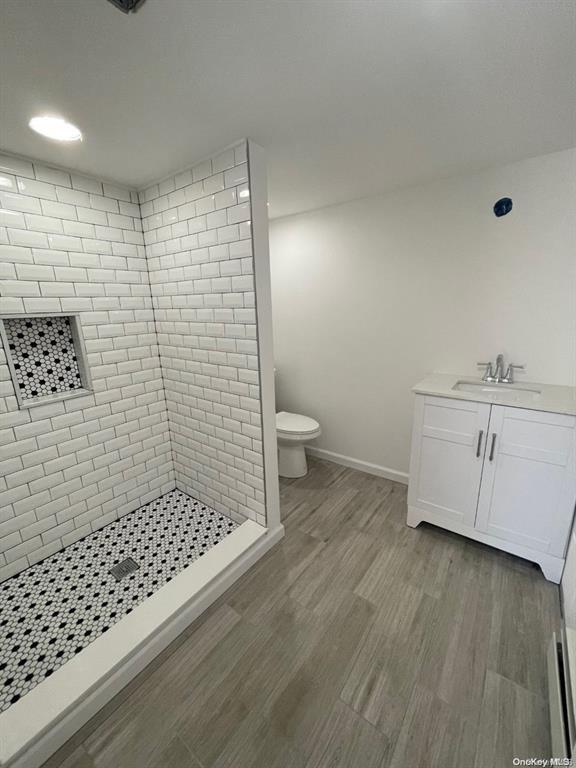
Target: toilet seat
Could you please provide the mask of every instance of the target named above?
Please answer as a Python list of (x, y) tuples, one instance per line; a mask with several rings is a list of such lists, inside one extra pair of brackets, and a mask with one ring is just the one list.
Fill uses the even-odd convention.
[(283, 411), (276, 414), (276, 426), (278, 436), (289, 439), (308, 438), (310, 439), (320, 433), (320, 426), (317, 421), (309, 417), (298, 414)]

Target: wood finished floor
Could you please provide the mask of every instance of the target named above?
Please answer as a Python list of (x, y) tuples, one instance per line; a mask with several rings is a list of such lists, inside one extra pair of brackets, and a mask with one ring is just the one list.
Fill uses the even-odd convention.
[(406, 527), (406, 489), (401, 485), (315, 459), (306, 478), (280, 482), (285, 538), (45, 764), (45, 768), (428, 768), (510, 768), (513, 757), (550, 756), (545, 653), (552, 631), (559, 623), (559, 592), (533, 565), (425, 524), (414, 530)]

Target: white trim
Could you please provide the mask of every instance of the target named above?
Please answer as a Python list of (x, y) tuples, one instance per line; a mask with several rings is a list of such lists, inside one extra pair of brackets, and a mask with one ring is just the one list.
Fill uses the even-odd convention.
[(266, 529), (252, 521), (246, 521), (223, 541), (183, 571), (82, 651), (67, 662), (51, 676), (0, 715), (0, 765), (15, 768), (38, 768), (82, 726), (164, 649), (196, 618), (275, 544), (284, 536), (284, 528), (279, 524), (274, 530)]
[(253, 253), (259, 362), (260, 402), (262, 417), (262, 430), (264, 473), (266, 522), (269, 527), (273, 528), (280, 524), (280, 510), (277, 447), (273, 345), (272, 308), (268, 227), (266, 157), (264, 149), (248, 139), (247, 148), (250, 190), (252, 243)]
[(374, 475), (407, 485), (408, 483), (408, 473), (382, 466), (336, 453), (321, 448), (306, 446), (306, 452), (313, 456)]

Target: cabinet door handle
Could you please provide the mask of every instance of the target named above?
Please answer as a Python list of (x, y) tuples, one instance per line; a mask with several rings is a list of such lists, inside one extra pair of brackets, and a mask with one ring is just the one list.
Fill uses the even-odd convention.
[(479, 430), (476, 454), (477, 459), (479, 456), (480, 458), (483, 433), (484, 435), (483, 430)]
[(493, 432), (492, 437), (491, 448), (490, 450), (489, 461), (492, 462), (494, 458), (495, 444), (496, 442), (497, 434)]

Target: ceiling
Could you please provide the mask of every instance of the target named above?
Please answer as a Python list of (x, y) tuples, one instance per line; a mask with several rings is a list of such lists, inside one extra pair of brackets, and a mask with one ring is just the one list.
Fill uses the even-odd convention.
[[(1, 146), (5, 149), (138, 187), (186, 166), (247, 135), (268, 149), (271, 216), (283, 215), (574, 146), (575, 140), (576, 67), (575, 4), (568, 0), (147, 0), (137, 13), (125, 16), (105, 0), (0, 0)], [(81, 127), (85, 138), (81, 144), (64, 146), (39, 138), (26, 127), (30, 117), (40, 112), (58, 112)]]

